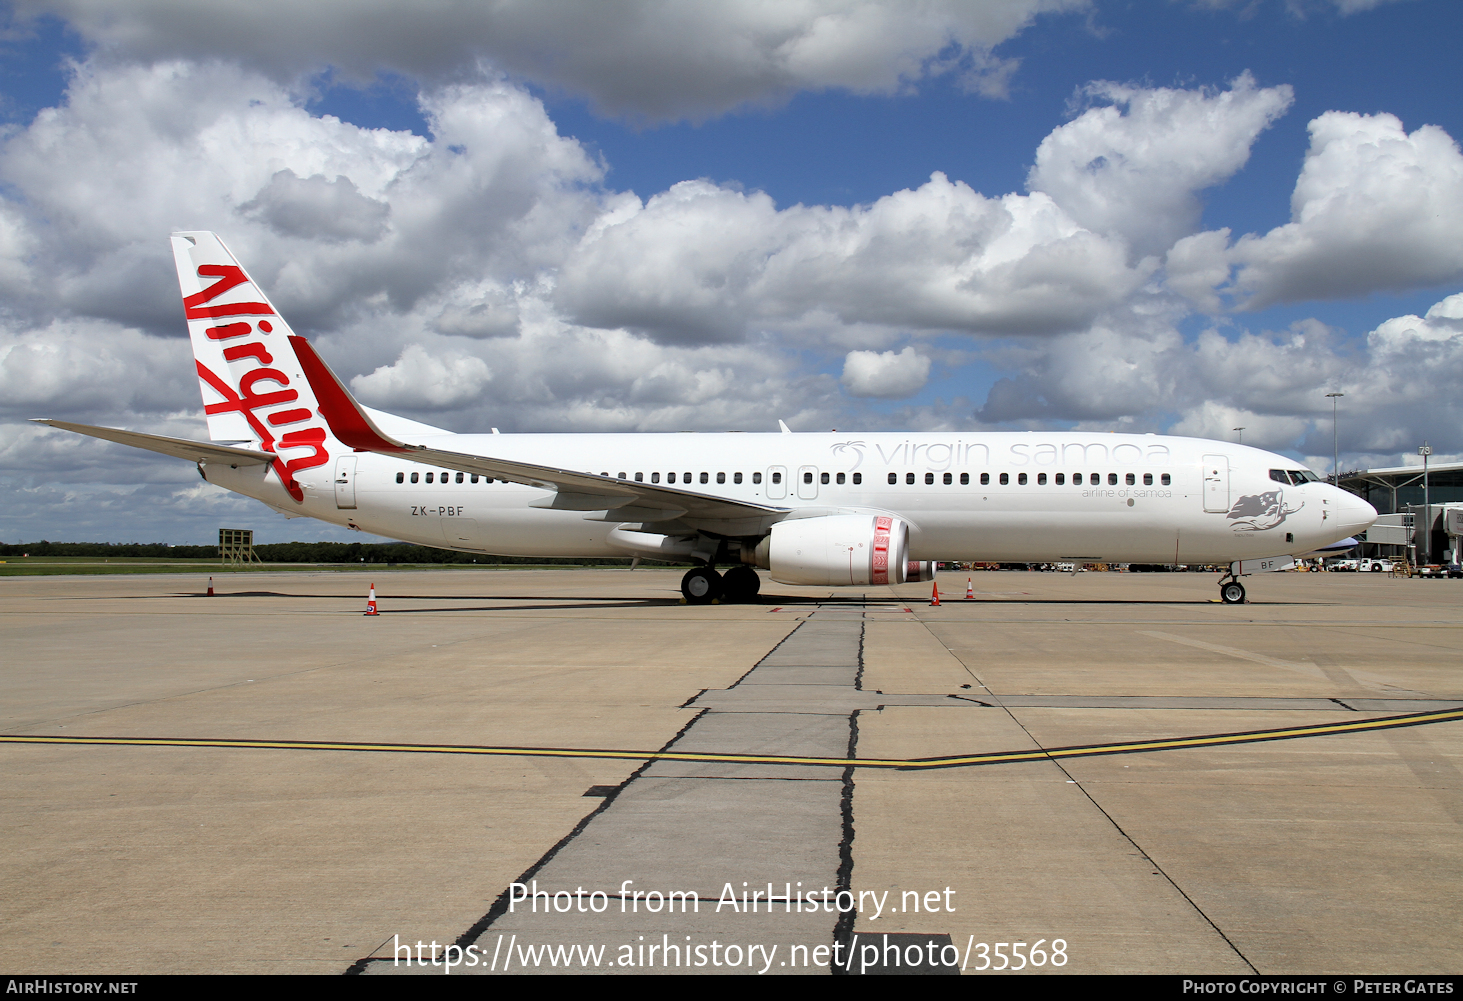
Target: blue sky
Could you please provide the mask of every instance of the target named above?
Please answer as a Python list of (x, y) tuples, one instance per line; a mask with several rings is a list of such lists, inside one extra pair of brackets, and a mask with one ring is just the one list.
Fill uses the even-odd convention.
[[(0, 486), (0, 538), (208, 535), (233, 499), (200, 495), (190, 468), (68, 443), (23, 421), (39, 414), (190, 436), (202, 434), (164, 238), (169, 228), (216, 228), (371, 404), (455, 430), (762, 430), (779, 415), (801, 429), (1102, 427), (1225, 437), (1244, 424), (1247, 440), (1329, 467), (1329, 391), (1344, 390), (1343, 466), (1394, 464), (1426, 435), (1444, 456), (1463, 451), (1451, 389), (1463, 365), (1463, 285), (1460, 75), (1463, 5), (1437, 0), (1254, 0), (1246, 3), (1011, 0), (985, 7), (810, 1), (773, 12), (754, 4), (505, 5), (468, 12), (447, 3), (354, 5), (355, 31), (340, 32), (333, 7), (264, 3), (217, 12), (168, 0), (118, 5), (52, 0), (11, 5), (0, 57), (0, 113), (9, 124), (0, 156)], [(98, 513), (68, 522), (42, 512), (85, 501)], [(281, 522), (258, 530), (306, 536)]]

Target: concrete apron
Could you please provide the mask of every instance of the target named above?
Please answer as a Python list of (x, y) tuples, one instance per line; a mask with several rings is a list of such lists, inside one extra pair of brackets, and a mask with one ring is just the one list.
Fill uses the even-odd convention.
[[(453, 973), (588, 972), (581, 953), (568, 963), (551, 964), (555, 947), (604, 947), (599, 972), (826, 973), (834, 940), (848, 941), (854, 918), (836, 908), (836, 893), (850, 886), (853, 768), (658, 761), (643, 767), (608, 795), (601, 806), (499, 897), (487, 915), (457, 941), (460, 951), (476, 945), (478, 966), (458, 965)], [(702, 711), (663, 749), (692, 752), (853, 757), (857, 712), (887, 700), (858, 690), (863, 636), (863, 606), (842, 604), (812, 613), (729, 690), (704, 692), (687, 705)], [(369, 974), (444, 973), (443, 965), (393, 962), (383, 951), (357, 971)]]

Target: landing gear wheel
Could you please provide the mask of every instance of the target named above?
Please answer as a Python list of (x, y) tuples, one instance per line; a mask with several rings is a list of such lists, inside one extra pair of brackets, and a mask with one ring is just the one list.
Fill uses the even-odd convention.
[(698, 567), (687, 572), (683, 577), (681, 584), (681, 592), (689, 604), (708, 604), (720, 597), (724, 588), (721, 575), (709, 567)]
[(1246, 593), (1243, 585), (1236, 581), (1232, 581), (1221, 586), (1221, 598), (1224, 603), (1235, 604), (1243, 603), (1245, 601)]
[(755, 599), (760, 589), (760, 576), (750, 567), (743, 565), (730, 568), (722, 577), (722, 592), (727, 600), (735, 602), (749, 602)]

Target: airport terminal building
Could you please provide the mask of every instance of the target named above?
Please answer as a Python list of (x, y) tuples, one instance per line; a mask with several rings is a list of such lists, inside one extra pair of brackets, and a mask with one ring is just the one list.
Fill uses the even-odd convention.
[[(1431, 553), (1428, 563), (1460, 562), (1460, 537), (1463, 533), (1463, 463), (1432, 463), (1427, 468), (1425, 489), (1423, 466), (1414, 465), (1342, 472), (1339, 485), (1368, 500), (1382, 517), (1364, 537), (1360, 555), (1374, 557), (1407, 555), (1415, 563)], [(1425, 539), (1419, 530), (1425, 525), (1431, 525), (1430, 537)]]

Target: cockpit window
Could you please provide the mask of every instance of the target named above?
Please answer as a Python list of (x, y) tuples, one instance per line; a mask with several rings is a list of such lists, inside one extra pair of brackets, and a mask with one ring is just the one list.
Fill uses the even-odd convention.
[(1320, 476), (1308, 470), (1289, 470), (1291, 482), (1296, 485), (1300, 485), (1307, 482), (1320, 482)]
[(1291, 481), (1285, 470), (1275, 469), (1269, 470), (1269, 478), (1273, 481), (1289, 485)]

